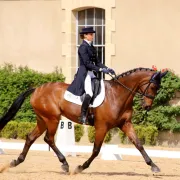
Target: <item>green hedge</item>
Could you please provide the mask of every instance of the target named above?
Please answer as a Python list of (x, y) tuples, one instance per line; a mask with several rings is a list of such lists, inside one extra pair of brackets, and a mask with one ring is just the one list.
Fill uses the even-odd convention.
[[(95, 139), (95, 128), (91, 126), (89, 126), (88, 129), (88, 138), (90, 143), (94, 143)], [(106, 135), (104, 141), (106, 143), (110, 142), (112, 138), (112, 133), (110, 130)]]
[[(0, 137), (18, 139), (16, 138), (22, 139), (26, 139), (26, 135), (32, 131), (35, 128), (36, 124), (37, 123), (27, 122), (22, 122), (10, 121), (1, 132), (0, 135)], [(157, 128), (152, 126), (145, 127), (141, 126), (135, 126), (135, 130), (138, 136), (142, 143), (143, 144), (151, 145), (155, 145), (158, 134)], [(75, 141), (78, 143), (84, 134), (84, 127), (81, 125), (77, 124), (74, 126), (75, 130)], [(89, 128), (88, 126), (88, 137), (90, 142), (93, 143), (95, 139), (95, 128), (90, 126)], [(110, 130), (106, 135), (104, 142), (106, 143), (110, 142), (112, 138), (113, 130)], [(121, 140), (122, 143), (125, 143), (127, 140), (125, 134), (120, 131), (119, 133)]]
[(0, 136), (6, 138), (10, 138), (15, 139), (19, 138), (20, 139), (26, 139), (26, 135), (29, 133), (35, 128), (36, 124), (37, 123), (27, 122), (20, 122), (12, 121), (8, 123), (0, 133)]
[[(16, 67), (11, 64), (5, 64), (4, 66), (0, 66), (0, 117), (6, 112), (12, 103), (17, 97), (19, 94), (25, 91), (30, 87), (37, 87), (45, 83), (50, 82), (64, 82), (65, 78), (62, 74), (60, 69), (56, 68), (54, 72), (50, 73), (41, 73), (28, 68), (29, 67)], [(35, 115), (30, 104), (29, 100), (29, 96), (23, 104), (20, 110), (17, 114), (16, 117), (12, 120), (21, 121), (19, 122), (25, 121), (34, 122), (36, 121), (35, 116)]]
[[(37, 123), (27, 122), (22, 122), (10, 121), (4, 128), (0, 133), (0, 137), (16, 139), (18, 138), (19, 139), (26, 139), (26, 135), (29, 133), (35, 128), (36, 124)], [(84, 127), (82, 125), (76, 124), (74, 127), (75, 137), (75, 141), (78, 142), (79, 142), (82, 137), (84, 134)]]
[[(139, 126), (135, 125), (134, 128), (136, 133), (142, 144), (151, 145), (155, 145), (156, 143), (157, 138), (158, 134), (158, 131), (156, 127), (152, 126)], [(122, 143), (124, 143), (129, 142), (129, 141), (126, 136), (122, 131), (119, 131), (119, 135)]]
[(74, 125), (75, 138), (75, 142), (79, 142), (84, 134), (84, 126), (77, 124)]

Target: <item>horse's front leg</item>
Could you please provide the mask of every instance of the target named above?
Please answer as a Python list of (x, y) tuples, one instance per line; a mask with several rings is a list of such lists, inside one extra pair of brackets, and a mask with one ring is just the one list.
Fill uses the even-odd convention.
[(101, 128), (96, 128), (95, 133), (95, 140), (92, 154), (90, 158), (85, 162), (84, 163), (83, 165), (79, 165), (75, 170), (74, 173), (79, 173), (83, 171), (85, 169), (89, 167), (92, 162), (95, 158), (96, 157), (97, 157), (100, 151), (102, 144), (104, 140), (105, 134), (106, 136), (107, 128), (105, 127), (99, 127)]
[(154, 172), (160, 172), (160, 171), (159, 167), (155, 165), (148, 155), (144, 149), (144, 148), (140, 142), (140, 141), (137, 136), (135, 132), (134, 128), (131, 122), (129, 121), (126, 122), (126, 120), (123, 126), (122, 125), (120, 129), (127, 135), (130, 140), (140, 152), (142, 155), (144, 159), (147, 164), (147, 165), (151, 166), (151, 170)]

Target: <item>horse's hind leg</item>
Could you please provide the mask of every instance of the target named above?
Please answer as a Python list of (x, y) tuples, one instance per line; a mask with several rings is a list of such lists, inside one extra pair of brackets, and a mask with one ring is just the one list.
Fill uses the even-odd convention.
[(64, 155), (60, 152), (56, 145), (55, 146), (54, 138), (59, 122), (60, 121), (56, 120), (52, 121), (54, 120), (50, 121), (51, 122), (47, 121), (50, 123), (47, 123), (47, 130), (46, 134), (44, 138), (44, 140), (53, 150), (57, 156), (60, 162), (63, 163), (62, 167), (63, 171), (68, 172), (69, 172), (69, 166)]
[(133, 127), (132, 123), (130, 122), (125, 122), (125, 123), (121, 128), (122, 131), (127, 135), (130, 140), (140, 152), (142, 155), (144, 159), (147, 164), (147, 165), (151, 166), (151, 170), (154, 172), (160, 172), (160, 171), (159, 167), (155, 165), (148, 155), (144, 149), (144, 148), (140, 142), (140, 141), (137, 136)]
[(45, 124), (42, 120), (37, 118), (37, 125), (33, 131), (27, 135), (25, 144), (22, 152), (19, 156), (17, 160), (13, 160), (10, 164), (10, 167), (14, 167), (18, 165), (24, 161), (28, 152), (30, 147), (39, 136), (43, 134), (42, 133), (45, 131), (46, 127)]

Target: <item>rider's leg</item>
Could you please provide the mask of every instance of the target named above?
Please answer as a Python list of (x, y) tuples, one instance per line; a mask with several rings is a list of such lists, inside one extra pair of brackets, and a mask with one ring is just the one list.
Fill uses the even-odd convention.
[(87, 94), (92, 97), (93, 95), (93, 93), (91, 83), (91, 78), (93, 78), (92, 72), (88, 72), (86, 78), (85, 77), (84, 87), (86, 94), (87, 96)]
[(86, 121), (87, 113), (90, 102), (93, 95), (91, 84), (91, 75), (89, 74), (87, 74), (85, 81), (85, 85), (84, 83), (86, 95), (81, 108), (81, 114), (80, 121), (82, 124), (86, 124), (87, 123)]

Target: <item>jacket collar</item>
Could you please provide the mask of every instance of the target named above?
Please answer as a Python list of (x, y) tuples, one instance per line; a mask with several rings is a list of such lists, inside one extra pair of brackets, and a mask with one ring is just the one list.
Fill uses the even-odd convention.
[(90, 45), (87, 41), (83, 40), (83, 44), (85, 44), (89, 46), (92, 46), (92, 44)]

